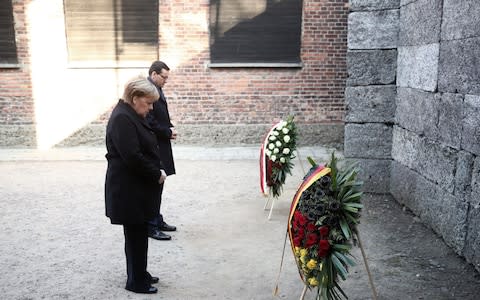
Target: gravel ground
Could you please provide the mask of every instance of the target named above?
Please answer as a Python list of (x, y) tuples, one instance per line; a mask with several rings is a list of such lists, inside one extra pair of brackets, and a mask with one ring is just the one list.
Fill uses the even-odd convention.
[[(257, 161), (252, 159), (197, 160), (177, 159), (177, 175), (168, 177), (165, 187), (163, 205), (163, 214), (168, 222), (178, 227), (171, 241), (149, 240), (149, 271), (160, 278), (158, 295), (139, 295), (124, 290), (126, 276), (122, 226), (112, 226), (104, 215), (103, 187), (106, 164), (104, 160), (22, 160), (10, 161), (3, 159), (0, 163), (0, 292), (0, 299), (239, 299), (274, 299), (272, 293), (279, 270), (290, 202), (303, 174), (302, 168), (296, 167), (293, 176), (288, 178), (283, 195), (276, 201), (271, 220), (267, 219), (268, 211), (262, 210), (266, 199), (259, 193)], [(480, 277), (473, 267), (455, 254), (430, 230), (388, 196), (367, 194), (364, 199), (365, 208), (360, 229), (363, 243), (380, 299), (477, 299), (480, 292)], [(278, 299), (298, 299), (303, 288), (287, 241), (283, 269), (280, 274)], [(360, 251), (354, 249), (358, 265), (350, 269), (349, 277), (341, 285), (351, 299), (372, 299), (371, 291)], [(314, 292), (307, 292), (305, 299), (314, 299)]]

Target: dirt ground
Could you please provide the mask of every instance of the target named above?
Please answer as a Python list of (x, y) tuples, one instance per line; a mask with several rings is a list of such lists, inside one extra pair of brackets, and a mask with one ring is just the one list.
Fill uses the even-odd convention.
[[(0, 161), (0, 299), (7, 299), (210, 299), (275, 299), (272, 294), (281, 261), (289, 204), (304, 173), (297, 165), (293, 176), (288, 178), (283, 195), (276, 202), (271, 220), (267, 219), (268, 211), (263, 210), (265, 199), (259, 192), (257, 160), (249, 159), (197, 160), (177, 159), (177, 175), (168, 177), (164, 192), (163, 213), (167, 222), (178, 226), (172, 241), (149, 240), (149, 271), (160, 278), (158, 295), (139, 295), (124, 290), (126, 276), (122, 226), (112, 226), (104, 215), (103, 187), (106, 161), (99, 160), (37, 161)], [(455, 254), (429, 229), (425, 227), (411, 214), (387, 196), (367, 195), (364, 199), (365, 206), (360, 232), (380, 299), (477, 299), (480, 292), (480, 277), (473, 267)], [(299, 299), (303, 287), (287, 241), (284, 261), (279, 283), (279, 299)], [(358, 265), (350, 269), (349, 277), (341, 285), (351, 299), (372, 299), (371, 292), (360, 250), (354, 250)], [(307, 292), (305, 299), (315, 299), (314, 292)]]

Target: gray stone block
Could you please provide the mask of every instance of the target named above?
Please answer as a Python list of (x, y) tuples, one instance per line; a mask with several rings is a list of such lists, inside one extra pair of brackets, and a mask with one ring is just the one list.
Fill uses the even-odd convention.
[(346, 113), (345, 120), (348, 122), (375, 122), (392, 123), (394, 120), (395, 109), (396, 87), (395, 85), (387, 85), (383, 86), (347, 87), (345, 91)]
[(390, 172), (391, 160), (373, 159), (350, 158), (346, 161), (353, 161), (357, 162), (360, 170), (358, 178), (364, 182), (362, 190), (369, 193), (377, 193), (384, 194), (389, 193), (390, 179)]
[(410, 4), (411, 5), (402, 6), (400, 12), (400, 20), (399, 45), (404, 46), (411, 46), (424, 45), (434, 43), (438, 43), (440, 40), (440, 33), (442, 10), (442, 0), (419, 0)]
[(439, 52), (439, 43), (420, 46), (400, 47), (398, 49), (397, 85), (397, 86), (421, 89), (427, 91), (435, 91), (437, 87), (437, 76)]
[(480, 38), (471, 38), (469, 39), (446, 41), (442, 42), (440, 46), (440, 57), (438, 69), (439, 74), (438, 79), (438, 88), (440, 92), (445, 92), (480, 95)]
[(436, 140), (454, 148), (460, 149), (462, 130), (463, 108), (463, 96), (458, 94), (436, 94), (419, 90), (407, 88), (397, 88), (396, 115), (396, 120), (397, 124), (418, 134), (423, 135), (432, 140)]
[(409, 168), (402, 164), (397, 161), (393, 160), (391, 165), (390, 186), (390, 192), (393, 197), (401, 204), (406, 206), (410, 209), (417, 214), (420, 212), (418, 205), (413, 196), (415, 194), (416, 180), (419, 175)]
[(347, 69), (348, 73), (347, 86), (371, 85), (380, 84), (395, 84), (397, 54), (397, 50), (360, 50), (358, 51), (347, 51)]
[(468, 216), (468, 231), (466, 243), (464, 251), (464, 255), (467, 261), (471, 263), (475, 266), (477, 270), (480, 270), (480, 206), (471, 207)]
[(463, 132), (462, 133), (461, 144), (462, 148), (475, 154), (480, 156), (480, 96), (467, 95), (465, 96), (464, 107)]
[(472, 189), (472, 170), (474, 162), (474, 157), (470, 152), (460, 151), (457, 155), (457, 162), (455, 176), (455, 181), (454, 194), (465, 198), (469, 195)]
[(400, 0), (350, 0), (350, 8), (352, 11), (365, 10), (377, 10), (390, 9), (399, 8), (400, 2)]
[(392, 127), (381, 123), (376, 123), (354, 124), (345, 124), (345, 136), (344, 153), (345, 157), (391, 159), (392, 132)]
[(417, 176), (414, 198), (420, 210), (418, 214), (423, 221), (432, 227), (434, 231), (441, 235), (447, 244), (452, 247), (457, 254), (462, 254), (465, 245), (465, 241), (467, 230), (467, 216), (469, 204), (461, 197), (454, 196), (443, 189), (439, 186), (426, 179), (421, 176)]
[(454, 196), (419, 174), (400, 163), (393, 161), (390, 182), (392, 196), (398, 201), (411, 209), (413, 213), (419, 216), (422, 221), (443, 237), (446, 243), (454, 249), (458, 254), (462, 254), (465, 245), (465, 241), (467, 226), (467, 220), (468, 204), (462, 197)]
[(414, 133), (399, 127), (395, 126), (393, 131), (392, 154), (392, 158), (402, 164), (410, 168), (439, 186), (443, 189), (453, 194), (454, 189), (455, 175), (457, 156), (457, 152), (451, 148), (442, 145), (434, 141), (419, 136)]
[(464, 0), (460, 1), (456, 0), (444, 0), (443, 3), (442, 36), (442, 40), (448, 40), (461, 39), (480, 36), (480, 3), (476, 0)]
[(419, 0), (401, 0), (400, 2), (400, 6), (404, 6), (414, 2)]
[(446, 147), (431, 140), (423, 138), (421, 141), (417, 157), (418, 165), (418, 172), (423, 176), (429, 179), (448, 192), (453, 194), (454, 188), (456, 166), (457, 154), (458, 152), (449, 147)]
[(480, 206), (480, 157), (476, 157), (474, 161), (472, 170), (471, 179), (471, 193), (469, 199), (470, 204), (476, 207)]
[(398, 37), (399, 10), (383, 10), (381, 11), (357, 12), (350, 13), (348, 17), (348, 29), (347, 43), (349, 49), (389, 49), (397, 47)]
[(419, 135), (424, 135), (435, 140), (437, 136), (437, 131), (436, 127), (438, 118), (438, 113), (435, 94), (433, 93), (415, 89), (397, 87), (396, 110), (395, 116), (396, 120), (396, 123), (400, 126), (416, 133)]
[(415, 133), (405, 129), (398, 126), (393, 126), (392, 149), (392, 159), (406, 166), (411, 169), (416, 170), (418, 167), (417, 156), (418, 158), (419, 145), (421, 142), (421, 138)]
[(464, 110), (463, 105), (463, 95), (457, 94), (445, 93), (443, 94), (437, 94), (438, 101), (435, 102), (437, 106), (438, 116), (437, 124), (438, 140), (444, 144), (456, 149), (460, 149), (462, 132), (462, 122)]

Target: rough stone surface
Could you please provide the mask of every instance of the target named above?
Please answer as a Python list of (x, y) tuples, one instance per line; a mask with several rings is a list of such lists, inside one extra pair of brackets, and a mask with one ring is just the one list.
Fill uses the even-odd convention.
[(464, 116), (463, 123), (462, 141), (461, 142), (463, 149), (470, 151), (476, 155), (480, 155), (480, 96), (466, 95), (465, 98)]
[(455, 175), (455, 185), (454, 194), (466, 198), (468, 198), (472, 189), (472, 170), (474, 161), (474, 157), (471, 153), (463, 151), (459, 151), (457, 159), (457, 163)]
[(396, 50), (361, 50), (357, 51), (347, 51), (347, 69), (348, 73), (347, 86), (369, 85), (382, 84), (391, 84), (395, 83), (396, 70), (397, 54)]
[(397, 101), (396, 119), (397, 124), (427, 138), (438, 141), (453, 148), (460, 149), (462, 130), (463, 108), (463, 96), (458, 94), (436, 94), (419, 90), (407, 88), (398, 88)]
[(350, 8), (352, 11), (365, 10), (377, 10), (392, 9), (399, 8), (400, 2), (400, 0), (350, 0)]
[(344, 153), (346, 157), (365, 158), (373, 158), (388, 159), (391, 157), (392, 135), (392, 127), (381, 123), (376, 123), (354, 124), (345, 124), (345, 138)]
[(453, 193), (454, 189), (455, 172), (456, 166), (457, 152), (450, 148), (437, 143), (436, 142), (419, 136), (414, 133), (396, 126), (393, 131), (392, 158), (402, 164), (407, 166), (438, 185), (450, 193)]
[(347, 40), (349, 49), (389, 49), (397, 47), (398, 39), (398, 34), (399, 10), (387, 10), (383, 11), (357, 12), (350, 13), (348, 17), (348, 33)]
[(467, 223), (468, 203), (461, 197), (454, 196), (437, 185), (419, 175), (420, 176), (416, 181), (416, 186), (414, 198), (421, 208), (419, 214), (420, 218), (428, 224), (439, 234), (443, 237), (447, 244), (451, 246), (457, 254), (462, 254), (465, 245), (465, 241), (467, 230)]
[(401, 7), (400, 14), (399, 46), (416, 46), (440, 42), (440, 32), (442, 8), (442, 0), (419, 0), (407, 5)]
[(418, 1), (419, 0), (400, 0), (400, 4), (402, 7), (411, 3)]
[(480, 36), (480, 6), (477, 0), (464, 0), (460, 1), (456, 0), (444, 0), (443, 3), (442, 36), (442, 40), (450, 40), (467, 38)]
[[(185, 145), (240, 145), (261, 143), (264, 134), (269, 129), (271, 125), (260, 124), (256, 125), (177, 125), (178, 137), (174, 143)], [(297, 124), (298, 132), (298, 145), (322, 145), (340, 148), (343, 148), (344, 124)], [(56, 146), (63, 147), (82, 146), (86, 145), (95, 146), (104, 145), (105, 141), (105, 125), (89, 125), (76, 132)]]
[(396, 87), (395, 85), (388, 85), (384, 86), (347, 87), (345, 91), (346, 112), (345, 121), (348, 122), (381, 122), (392, 123), (394, 120), (395, 109)]
[(471, 185), (471, 195), (469, 199), (469, 201), (472, 205), (476, 207), (480, 206), (480, 157), (477, 156), (474, 161), (471, 178), (472, 178)]
[(347, 160), (353, 161), (357, 162), (360, 169), (359, 178), (361, 180), (364, 182), (363, 191), (370, 193), (376, 193), (385, 194), (389, 193), (390, 181), (390, 177), (391, 159), (371, 159), (353, 158), (349, 158), (346, 156)]
[(480, 64), (480, 38), (469, 38), (471, 39), (466, 39), (447, 41), (442, 41), (440, 48), (440, 52), (438, 83), (438, 90), (441, 92), (447, 92), (467, 94), (480, 95)]
[(438, 43), (420, 46), (398, 47), (397, 86), (421, 89), (427, 91), (435, 91), (437, 87), (437, 78), (439, 50), (439, 46)]
[(407, 206), (436, 232), (444, 238), (447, 243), (459, 254), (462, 254), (464, 247), (467, 226), (466, 222), (467, 218), (468, 204), (463, 197), (454, 196), (439, 187), (416, 172), (397, 162), (393, 162), (392, 167), (391, 180), (392, 194), (399, 202)]
[(436, 127), (438, 118), (438, 114), (435, 94), (433, 93), (415, 89), (397, 87), (396, 111), (395, 115), (396, 123), (400, 126), (416, 133), (419, 135), (424, 135), (430, 138), (435, 139), (437, 136), (437, 132)]
[(0, 147), (9, 147), (14, 148), (19, 147), (23, 148), (26, 147), (28, 148), (35, 147), (37, 143), (36, 140), (36, 130), (34, 125), (2, 125), (0, 128)]
[[(472, 263), (479, 271), (480, 269), (480, 206), (470, 206), (470, 210), (468, 216), (468, 230), (465, 248), (464, 255), (468, 262)], [(480, 194), (477, 194), (477, 197), (480, 197)]]

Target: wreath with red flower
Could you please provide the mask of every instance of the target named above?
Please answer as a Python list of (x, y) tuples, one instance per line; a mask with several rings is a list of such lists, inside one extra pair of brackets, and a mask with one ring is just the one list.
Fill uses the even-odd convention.
[(349, 266), (355, 265), (349, 250), (358, 243), (356, 238), (361, 209), (363, 208), (361, 201), (362, 192), (360, 190), (363, 183), (357, 180), (358, 168), (353, 164), (342, 170), (337, 169), (337, 159), (333, 153), (330, 162), (325, 166), (319, 166), (309, 157), (312, 167), (295, 195), (290, 211), (288, 231), (292, 248), (300, 275), (306, 286), (310, 288), (317, 288), (317, 299), (328, 300), (336, 300), (348, 297), (339, 285), (339, 278), (345, 280), (348, 273)]

